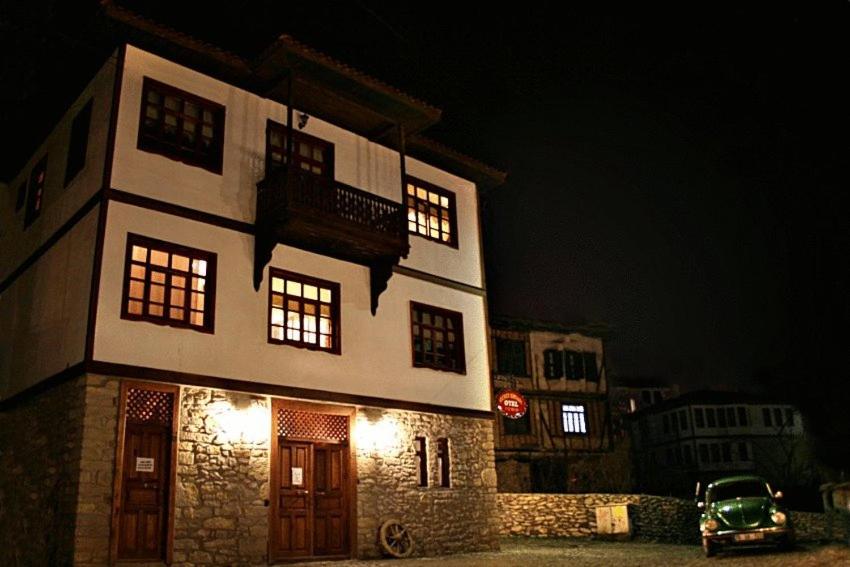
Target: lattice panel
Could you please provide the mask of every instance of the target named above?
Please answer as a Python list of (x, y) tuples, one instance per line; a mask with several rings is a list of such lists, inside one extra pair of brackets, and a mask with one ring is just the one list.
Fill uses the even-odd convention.
[(142, 424), (156, 424), (171, 427), (173, 406), (173, 393), (131, 388), (128, 393), (127, 400), (127, 421)]
[(310, 439), (323, 439), (339, 441), (346, 441), (348, 437), (348, 418), (343, 415), (333, 415), (283, 409), (278, 409), (277, 434), (282, 437), (290, 437)]

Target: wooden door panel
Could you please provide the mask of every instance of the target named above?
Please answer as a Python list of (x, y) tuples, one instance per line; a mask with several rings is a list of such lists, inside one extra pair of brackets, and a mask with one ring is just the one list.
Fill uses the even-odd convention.
[(347, 419), (341, 422), (337, 415), (278, 408), (274, 410), (273, 430), (276, 435), (272, 450), (270, 552), (270, 561), (328, 557), (345, 557), (350, 555), (348, 473)]
[(314, 548), (314, 555), (341, 555), (347, 552), (347, 500), (344, 488), (346, 446), (316, 443), (314, 447), (315, 479), (315, 500), (314, 523), (315, 527)]
[[(311, 555), (310, 542), (310, 496), (311, 464), (310, 459), (311, 447), (309, 443), (297, 442), (289, 442), (281, 438), (278, 442), (278, 480), (274, 484), (276, 488), (278, 505), (277, 510), (278, 519), (277, 536), (273, 542), (273, 553), (276, 558), (302, 557)], [(296, 471), (300, 471), (300, 475), (295, 475)]]
[[(126, 425), (122, 477), (122, 495), (118, 552), (120, 559), (162, 559), (164, 555), (166, 511), (170, 465), (170, 445), (171, 431), (163, 425), (146, 425), (129, 423)], [(153, 468), (148, 472), (140, 459), (153, 459)]]

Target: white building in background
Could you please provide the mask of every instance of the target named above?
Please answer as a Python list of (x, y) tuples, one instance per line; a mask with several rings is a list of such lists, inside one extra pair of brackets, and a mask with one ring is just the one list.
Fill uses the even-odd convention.
[(804, 432), (802, 418), (798, 410), (789, 404), (776, 402), (739, 392), (717, 391), (696, 391), (654, 404), (629, 416), (637, 477), (642, 489), (650, 492), (690, 494), (697, 480), (704, 482), (735, 474), (760, 474), (776, 484), (805, 481), (804, 475), (799, 472), (809, 464), (802, 445)]
[[(0, 203), (0, 430), (6, 431), (0, 489), (21, 481), (8, 473), (12, 460), (79, 494), (58, 510), (76, 522), (63, 532), (54, 516), (44, 517), (41, 529), (56, 557), (81, 564), (133, 559), (218, 563), (375, 556), (380, 523), (395, 517), (413, 534), (418, 554), (492, 548), (496, 544), (492, 417), (486, 312), (479, 219), (479, 191), (502, 183), (504, 174), (416, 135), (439, 119), (439, 111), (288, 38), (282, 38), (258, 60), (250, 62), (146, 22), (147, 48), (125, 45), (107, 62), (13, 181), (11, 195)], [(36, 435), (62, 435), (75, 449), (56, 471), (26, 448), (28, 427)], [(47, 504), (47, 494), (9, 505), (24, 523)], [(5, 557), (44, 558), (17, 542)], [(111, 8), (113, 18), (131, 27), (139, 25), (133, 14)], [(24, 423), (29, 411), (43, 417)]]

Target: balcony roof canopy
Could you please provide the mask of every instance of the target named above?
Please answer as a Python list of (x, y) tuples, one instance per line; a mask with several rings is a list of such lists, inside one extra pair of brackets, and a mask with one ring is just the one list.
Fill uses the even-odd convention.
[(287, 104), (290, 98), (289, 88), (291, 72), (293, 109), (313, 115), (394, 149), (399, 149), (398, 125), (404, 128), (406, 139), (406, 153), (473, 181), (483, 189), (494, 187), (504, 183), (507, 174), (417, 134), (440, 120), (440, 110), (374, 78), (313, 49), (286, 35), (282, 35), (255, 60), (250, 60), (138, 15), (107, 0), (103, 5), (103, 12), (111, 29), (123, 40), (266, 98)]

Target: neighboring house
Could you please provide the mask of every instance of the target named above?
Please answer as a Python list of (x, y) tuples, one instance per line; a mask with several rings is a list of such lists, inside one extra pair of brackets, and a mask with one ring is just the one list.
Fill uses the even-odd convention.
[(660, 378), (652, 377), (618, 377), (612, 377), (610, 390), (612, 403), (619, 413), (626, 414), (635, 412), (679, 395), (679, 386), (668, 382)]
[(491, 549), (498, 545), (488, 340), (479, 219), (479, 192), (502, 183), (505, 174), (416, 135), (439, 119), (440, 111), (284, 36), (255, 61), (248, 61), (109, 6), (113, 18), (134, 29), (134, 45), (123, 45), (101, 69), (9, 185), (14, 191), (0, 207), (0, 564), (103, 564), (117, 560), (203, 564), (264, 564), (281, 560), (378, 556), (378, 527), (391, 517), (401, 521), (413, 536), (417, 555)]
[(608, 386), (602, 339), (561, 325), (497, 318), (491, 321), (493, 380), (494, 394), (507, 387), (518, 389), (528, 401), (528, 410), (521, 420), (498, 416), (496, 426), (496, 468), (501, 492), (571, 492), (614, 489), (624, 482), (607, 463), (611, 456), (612, 445)]
[(630, 420), (637, 479), (641, 489), (651, 493), (692, 494), (696, 481), (707, 481), (734, 474), (757, 473), (778, 484), (805, 482), (807, 462), (803, 446), (803, 425), (800, 413), (793, 406), (739, 392), (719, 391), (696, 391), (666, 400), (632, 414)]

